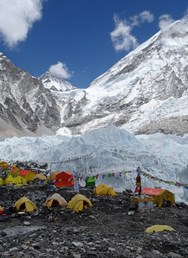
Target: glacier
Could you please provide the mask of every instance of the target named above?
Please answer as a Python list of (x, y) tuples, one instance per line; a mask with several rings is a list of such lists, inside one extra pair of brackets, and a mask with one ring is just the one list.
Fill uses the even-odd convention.
[[(126, 189), (134, 190), (135, 184), (136, 170), (138, 166), (149, 176), (146, 177), (142, 175), (142, 187), (161, 187), (169, 190), (175, 193), (176, 201), (188, 201), (188, 190), (184, 187), (179, 187), (174, 184), (177, 182), (184, 184), (188, 183), (188, 155), (188, 135), (181, 136), (158, 133), (150, 135), (134, 135), (128, 132), (124, 129), (120, 129), (112, 124), (106, 127), (94, 129), (81, 135), (76, 135), (72, 136), (67, 134), (59, 134), (54, 136), (1, 138), (0, 143), (0, 159), (11, 162), (21, 161), (26, 162), (48, 163), (48, 167), (49, 171), (59, 171), (66, 170), (75, 171), (82, 179), (80, 182), (82, 186), (84, 183), (84, 178), (88, 175), (98, 175), (97, 183), (107, 183), (111, 185), (118, 191), (122, 191)], [(161, 181), (155, 180), (151, 177), (161, 178)], [(173, 182), (170, 184), (163, 181), (168, 181)], [(110, 176), (115, 174), (117, 176)]]

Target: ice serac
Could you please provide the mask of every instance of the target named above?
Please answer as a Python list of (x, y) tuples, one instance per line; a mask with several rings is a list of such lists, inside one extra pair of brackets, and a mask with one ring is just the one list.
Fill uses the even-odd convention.
[(0, 135), (8, 137), (9, 136), (20, 136), (31, 135), (54, 134), (56, 130), (60, 127), (60, 114), (55, 100), (50, 91), (44, 88), (41, 81), (33, 77), (29, 74), (13, 65), (10, 60), (6, 58), (2, 53), (0, 56)]
[(183, 134), (188, 132), (188, 42), (188, 22), (185, 18), (172, 24), (159, 32), (126, 56), (117, 63), (105, 73), (92, 82), (90, 86), (84, 91), (77, 91), (74, 97), (70, 99), (70, 95), (63, 96), (64, 102), (62, 117), (63, 126), (70, 129), (74, 133), (82, 133), (94, 128), (102, 127), (107, 125), (112, 124), (136, 134), (149, 134), (157, 132)]

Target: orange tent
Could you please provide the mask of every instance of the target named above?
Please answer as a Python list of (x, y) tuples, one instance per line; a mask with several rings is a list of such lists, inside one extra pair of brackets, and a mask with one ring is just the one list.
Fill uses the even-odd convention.
[(25, 176), (29, 174), (30, 172), (30, 170), (21, 170), (18, 174), (21, 176)]
[(15, 165), (17, 164), (13, 164), (11, 168), (10, 172), (12, 175), (17, 176), (19, 171), (22, 169), (20, 169)]
[(164, 204), (168, 204), (172, 205), (175, 204), (175, 198), (173, 193), (165, 189), (157, 188), (143, 188), (142, 190), (142, 194), (145, 194), (153, 197), (153, 203), (157, 205), (160, 209), (163, 205)]
[(66, 187), (73, 186), (74, 184), (74, 177), (72, 173), (68, 171), (64, 171), (59, 173), (58, 173), (55, 178), (56, 182), (54, 184), (55, 186), (60, 187)]
[(145, 187), (144, 189), (143, 187), (142, 194), (153, 195), (159, 195), (165, 190), (161, 188), (149, 188)]

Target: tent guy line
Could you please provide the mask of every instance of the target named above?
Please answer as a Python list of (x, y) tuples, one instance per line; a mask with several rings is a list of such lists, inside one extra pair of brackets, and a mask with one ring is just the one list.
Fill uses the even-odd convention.
[(83, 158), (92, 156), (94, 152), (87, 154), (77, 157), (71, 158), (73, 159), (68, 159), (64, 161), (61, 161), (49, 162), (47, 163), (51, 165), (52, 164), (62, 164), (67, 163), (78, 160), (83, 159)]
[[(181, 182), (176, 182), (164, 180), (160, 178), (152, 176), (149, 174), (143, 171), (140, 171), (141, 174), (146, 177), (154, 181), (162, 182), (167, 184), (172, 185), (179, 187), (188, 187), (188, 184), (180, 183)], [(125, 176), (127, 173), (135, 173), (135, 170), (131, 171), (116, 172), (103, 174), (101, 173), (94, 176), (97, 179), (101, 177), (101, 178), (114, 177), (116, 176), (117, 177)], [(91, 174), (90, 176), (92, 176)]]

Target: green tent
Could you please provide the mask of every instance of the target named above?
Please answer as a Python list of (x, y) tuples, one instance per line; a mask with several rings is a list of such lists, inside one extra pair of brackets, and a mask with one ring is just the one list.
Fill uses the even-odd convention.
[(95, 187), (95, 177), (93, 176), (88, 176), (90, 177), (86, 177), (85, 181), (86, 183), (86, 187)]

